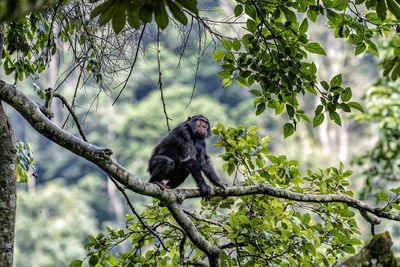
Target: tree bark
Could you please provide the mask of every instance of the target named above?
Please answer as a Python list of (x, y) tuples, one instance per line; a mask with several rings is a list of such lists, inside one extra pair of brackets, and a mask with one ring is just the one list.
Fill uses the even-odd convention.
[[(16, 202), (16, 152), (11, 124), (3, 108), (1, 101), (0, 102), (0, 266), (13, 266), (13, 260), (14, 236), (15, 226)], [(4, 39), (4, 24), (0, 24), (0, 60)]]
[(14, 235), (15, 225), (16, 201), (16, 150), (14, 146), (13, 132), (7, 116), (0, 101), (0, 266), (12, 266), (13, 262)]
[(383, 233), (375, 235), (367, 246), (364, 247), (360, 252), (353, 256), (349, 258), (345, 261), (337, 265), (337, 267), (352, 267), (373, 266), (377, 267), (392, 266), (399, 266), (398, 262), (395, 257), (393, 251), (391, 250), (392, 242), (391, 238), (388, 232)]

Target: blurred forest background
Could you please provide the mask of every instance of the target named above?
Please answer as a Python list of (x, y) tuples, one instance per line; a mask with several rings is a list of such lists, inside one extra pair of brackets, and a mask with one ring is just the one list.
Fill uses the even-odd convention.
[[(220, 70), (219, 66), (211, 61), (212, 54), (217, 49), (211, 39), (199, 40), (195, 28), (188, 36), (184, 36), (176, 25), (170, 25), (164, 32), (161, 41), (162, 48), (161, 53), (164, 91), (168, 116), (173, 119), (170, 123), (172, 127), (194, 114), (205, 114), (213, 126), (220, 122), (227, 126), (241, 124), (246, 127), (256, 124), (262, 127), (259, 134), (273, 136), (269, 149), (273, 153), (286, 154), (291, 159), (298, 160), (303, 168), (323, 169), (332, 166), (338, 166), (340, 161), (355, 172), (352, 179), (352, 188), (360, 194), (367, 178), (361, 173), (366, 166), (361, 167), (352, 163), (354, 155), (360, 155), (372, 147), (378, 138), (378, 129), (375, 123), (362, 123), (353, 118), (345, 117), (341, 128), (328, 119), (317, 129), (302, 121), (293, 136), (283, 140), (282, 127), (287, 120), (287, 115), (273, 116), (271, 109), (257, 117), (252, 106), (252, 98), (246, 89), (235, 84), (222, 88), (222, 79), (216, 75)], [(105, 226), (124, 227), (122, 217), (129, 212), (127, 205), (113, 184), (104, 173), (92, 164), (59, 147), (39, 135), (11, 108), (6, 108), (14, 126), (16, 140), (28, 141), (34, 151), (36, 174), (31, 173), (27, 184), (19, 185), (16, 231), (15, 266), (67, 266), (71, 260), (85, 256), (84, 246), (88, 234), (95, 234), (103, 230)], [(157, 28), (149, 24), (144, 37), (144, 42), (135, 67), (121, 98), (113, 105), (118, 90), (113, 90), (118, 84), (118, 79), (106, 90), (100, 89), (88, 82), (81, 89), (85, 94), (78, 94), (76, 112), (84, 123), (88, 139), (98, 146), (112, 149), (118, 161), (143, 180), (148, 180), (147, 162), (155, 145), (168, 132), (163, 111), (158, 82), (156, 42), (152, 36), (156, 36)], [(343, 73), (343, 85), (353, 88), (353, 98), (363, 104), (367, 111), (374, 102), (364, 95), (377, 83), (379, 71), (379, 59), (370, 54), (354, 57), (354, 50), (328, 32), (325, 21), (319, 20), (310, 26), (310, 38), (321, 43), (328, 55), (311, 59), (318, 64), (320, 80), (330, 80), (335, 73)], [(73, 55), (72, 51), (65, 50), (53, 58), (49, 69), (43, 73), (38, 81), (40, 88), (56, 88), (68, 71)], [(222, 159), (218, 158), (219, 151), (213, 147), (216, 137), (207, 140), (208, 149), (217, 172), (225, 182), (231, 185), (235, 177), (222, 172)], [(232, 15), (232, 8), (223, 2), (205, 1), (215, 17), (222, 18)], [(63, 125), (69, 113), (58, 100), (54, 100), (51, 107), (55, 115), (54, 121), (59, 125)], [(58, 89), (63, 95), (72, 97), (79, 77), (71, 77)], [(135, 207), (139, 211), (150, 199), (139, 195), (130, 195)], [(26, 93), (40, 101), (34, 93), (32, 81), (27, 80), (18, 85)], [(400, 253), (400, 227), (391, 230), (395, 244), (393, 249)], [(72, 121), (68, 120), (64, 126), (71, 132), (78, 133)], [(315, 100), (310, 96), (306, 111), (310, 114), (317, 104), (309, 103)], [(197, 42), (201, 42), (206, 51), (200, 55), (196, 48)], [(194, 188), (193, 179), (188, 179), (181, 187)], [(389, 43), (380, 43), (381, 52), (391, 48)], [(189, 203), (191, 209), (197, 209), (199, 204), (197, 200)], [(182, 54), (181, 40), (186, 37), (187, 45)], [(10, 83), (14, 78), (1, 74)], [(194, 95), (191, 101), (191, 93), (195, 84)], [(196, 74), (196, 64), (199, 59), (200, 63)], [(234, 31), (230, 25), (225, 31)], [(240, 32), (240, 24), (235, 26)], [(376, 200), (370, 196), (371, 203)], [(384, 227), (396, 227), (388, 224)], [(380, 227), (377, 232), (385, 230)]]

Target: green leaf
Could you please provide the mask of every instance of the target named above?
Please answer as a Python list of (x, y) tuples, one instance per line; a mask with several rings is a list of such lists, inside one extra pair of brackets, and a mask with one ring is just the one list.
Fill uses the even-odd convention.
[(99, 258), (97, 254), (93, 254), (89, 259), (89, 265), (92, 266), (96, 265), (98, 263), (99, 259)]
[(311, 21), (315, 22), (317, 18), (318, 14), (316, 11), (309, 9), (307, 11), (307, 16)]
[(90, 17), (90, 19), (92, 19), (96, 17), (102, 13), (104, 13), (110, 7), (113, 2), (113, 0), (108, 0), (110, 1), (106, 1), (93, 9), (91, 12)]
[(232, 41), (231, 41), (224, 37), (222, 37), (221, 42), (222, 45), (224, 49), (228, 50), (228, 51), (232, 49)]
[(285, 106), (285, 104), (281, 102), (276, 102), (275, 105), (275, 116), (279, 115), (284, 110)]
[(315, 115), (321, 114), (323, 110), (323, 105), (318, 105), (315, 111)]
[(257, 116), (263, 113), (266, 107), (265, 103), (261, 103), (257, 106), (256, 113)]
[(364, 111), (362, 107), (359, 103), (355, 102), (349, 102), (348, 105), (350, 108), (356, 109), (364, 113)]
[(187, 17), (185, 15), (181, 10), (175, 3), (170, 0), (168, 0), (166, 1), (169, 8), (169, 9), (174, 17), (176, 19), (181, 23), (184, 25), (186, 25), (188, 21)]
[(380, 0), (376, 1), (376, 9), (378, 17), (383, 21), (384, 21), (387, 15), (387, 11), (386, 4), (384, 0)]
[(269, 144), (271, 140), (271, 136), (264, 136), (266, 137), (262, 138), (261, 142), (261, 146), (265, 147)]
[(335, 76), (331, 79), (330, 84), (330, 86), (331, 88), (336, 87), (340, 87), (342, 83), (342, 76), (343, 75), (339, 74)]
[(243, 11), (243, 6), (239, 4), (240, 5), (235, 6), (234, 11), (234, 15), (237, 17), (241, 15)]
[(283, 126), (284, 138), (286, 138), (290, 136), (294, 133), (294, 128), (293, 124), (289, 123), (287, 123)]
[(388, 196), (385, 192), (381, 192), (377, 194), (378, 199), (381, 201), (387, 201), (389, 200)]
[(341, 95), (341, 100), (345, 102), (347, 102), (351, 99), (352, 95), (352, 92), (350, 88), (348, 86)]
[(318, 126), (324, 121), (324, 117), (325, 118), (323, 113), (316, 115), (313, 120), (313, 128), (314, 128)]
[(356, 46), (355, 55), (359, 55), (360, 54), (366, 50), (366, 45), (363, 43), (361, 43)]
[(337, 0), (333, 2), (333, 8), (339, 11), (341, 11), (345, 10), (348, 6), (348, 4), (346, 0)]
[(168, 15), (166, 11), (164, 1), (162, 1), (158, 0), (157, 3), (155, 10), (155, 20), (157, 24), (161, 29), (165, 29), (167, 27), (169, 20)]
[(112, 20), (112, 26), (115, 33), (117, 34), (125, 27), (126, 19), (125, 7), (122, 5), (120, 5), (114, 14)]
[(395, 0), (386, 0), (387, 2), (387, 6), (389, 10), (392, 14), (394, 14), (397, 19), (400, 19), (400, 9), (396, 2), (393, 1)]
[(377, 56), (378, 58), (379, 56), (379, 51), (376, 45), (371, 41), (367, 41), (368, 45), (368, 51), (373, 54)]
[(250, 93), (255, 96), (261, 96), (261, 92), (255, 89), (251, 90), (249, 90)]
[(212, 58), (212, 60), (220, 60), (224, 59), (224, 58), (227, 53), (226, 51), (221, 50), (217, 50), (214, 54)]
[(281, 7), (281, 9), (283, 12), (287, 21), (291, 22), (295, 22), (297, 21), (296, 14), (291, 10), (285, 7)]
[[(178, 2), (184, 7), (188, 9), (190, 11), (197, 15), (198, 15), (197, 1), (195, 0), (175, 0)], [(160, 0), (163, 1), (165, 0)]]
[(305, 48), (308, 52), (317, 54), (326, 55), (325, 51), (324, 50), (320, 45), (321, 44), (315, 43), (309, 43), (305, 45)]
[(247, 129), (247, 133), (252, 135), (255, 134), (256, 134), (256, 132), (261, 128), (258, 126), (251, 126)]
[(224, 70), (220, 72), (216, 75), (219, 77), (223, 79), (227, 79), (231, 77), (232, 76), (231, 71)]
[(98, 22), (100, 26), (102, 26), (106, 24), (110, 21), (113, 16), (114, 10), (116, 10), (117, 6), (118, 5), (114, 4), (110, 6), (105, 12), (100, 15)]
[(310, 223), (311, 219), (311, 217), (309, 213), (305, 213), (302, 218), (302, 222), (303, 224), (308, 225)]
[(286, 109), (289, 117), (292, 118), (293, 118), (293, 117), (295, 113), (295, 112), (294, 108), (290, 105), (286, 104)]
[(340, 127), (341, 125), (341, 120), (340, 115), (336, 112), (331, 112), (329, 115), (331, 119), (333, 119), (337, 125), (338, 124)]
[(312, 86), (306, 86), (306, 90), (310, 92), (311, 94), (316, 95), (317, 95), (317, 91), (315, 90), (314, 86), (310, 85)]
[(346, 243), (350, 245), (360, 245), (364, 244), (358, 239), (354, 238), (351, 239), (346, 242)]
[(232, 83), (232, 80), (229, 78), (225, 78), (227, 79), (223, 79), (222, 84), (223, 88), (224, 88), (228, 86)]
[(69, 267), (81, 267), (82, 265), (82, 261), (80, 260), (74, 260), (74, 261), (70, 263)]
[(140, 29), (139, 28), (141, 24), (141, 20), (140, 22), (139, 16), (137, 12), (137, 10), (128, 10), (127, 12), (128, 18), (129, 19), (127, 19), (130, 26), (136, 29)]
[(154, 10), (154, 6), (152, 4), (148, 3), (145, 3), (140, 9), (139, 14), (138, 12), (140, 20), (146, 23), (150, 22), (152, 19), (153, 14)]
[(343, 247), (343, 251), (349, 254), (355, 254), (355, 252), (356, 252), (354, 247), (350, 245), (346, 245)]
[(308, 29), (308, 20), (306, 17), (302, 22), (299, 28), (299, 32), (302, 33), (306, 33)]
[(329, 90), (329, 88), (330, 88), (328, 83), (326, 81), (322, 81), (320, 82), (322, 86), (325, 90)]
[(240, 76), (236, 76), (238, 77), (235, 77), (235, 81), (238, 82), (236, 83), (243, 87), (246, 87), (247, 86), (247, 82), (246, 79)]
[(275, 157), (277, 156), (271, 155), (266, 155), (266, 156), (271, 163), (276, 164), (280, 164), (280, 162), (279, 158)]
[(248, 30), (252, 33), (255, 33), (256, 31), (256, 24), (253, 20), (249, 19), (248, 19), (246, 23), (246, 26)]
[(240, 42), (236, 37), (233, 41), (233, 48), (235, 51), (239, 51), (241, 47), (241, 43)]
[(304, 120), (309, 123), (311, 123), (311, 121), (307, 115), (303, 114), (301, 114), (300, 117)]

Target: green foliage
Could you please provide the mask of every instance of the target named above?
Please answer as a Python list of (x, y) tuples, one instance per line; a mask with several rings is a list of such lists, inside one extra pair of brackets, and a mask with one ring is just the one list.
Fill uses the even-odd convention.
[[(399, 171), (400, 159), (400, 144), (399, 140), (400, 134), (400, 127), (398, 119), (400, 115), (399, 105), (400, 101), (400, 94), (397, 84), (384, 86), (375, 86), (368, 89), (365, 95), (367, 103), (368, 113), (364, 114), (360, 114), (354, 117), (361, 122), (372, 121), (378, 122), (379, 138), (370, 151), (363, 155), (355, 158), (354, 162), (364, 167), (362, 173), (366, 178), (366, 183), (362, 193), (364, 197), (370, 192), (374, 192), (387, 189), (388, 182), (393, 181), (393, 186), (397, 184), (397, 175)], [(382, 196), (377, 198), (382, 201)]]
[[(356, 236), (360, 233), (352, 211), (347, 205), (340, 203), (303, 203), (261, 195), (223, 198), (215, 197), (208, 202), (202, 200), (200, 212), (204, 220), (194, 219), (189, 212), (189, 217), (203, 237), (213, 244), (221, 246), (220, 261), (221, 266), (237, 266), (239, 260), (242, 266), (267, 265), (273, 258), (274, 264), (281, 266), (306, 265), (311, 262), (319, 266), (330, 266), (347, 254), (354, 254), (357, 246), (363, 244)], [(288, 160), (286, 156), (270, 154), (267, 147), (271, 140), (269, 136), (261, 137), (257, 135), (258, 126), (232, 128), (226, 129), (221, 123), (212, 129), (213, 135), (218, 135), (220, 139), (215, 146), (224, 148), (225, 152), (219, 156), (225, 161), (223, 169), (231, 175), (235, 173), (243, 178), (236, 186), (254, 185), (267, 183), (276, 188), (306, 194), (324, 194), (341, 193), (353, 196), (353, 191), (345, 188), (350, 184), (347, 179), (353, 172), (344, 170), (343, 164), (338, 168), (329, 168), (315, 172), (308, 170), (306, 176), (302, 176), (298, 169), (298, 161)], [(85, 246), (90, 266), (126, 266), (138, 264), (145, 266), (159, 266), (170, 265), (175, 266), (191, 264), (203, 254), (188, 240), (167, 209), (160, 206), (157, 199), (140, 214), (143, 221), (161, 238), (166, 248), (165, 250), (156, 236), (141, 224), (135, 216), (126, 215), (126, 230), (107, 227), (106, 234), (101, 233), (96, 236), (89, 236), (89, 240)], [(129, 243), (129, 250), (115, 254), (110, 251), (123, 242)]]
[(196, 15), (198, 14), (197, 4), (195, 0), (159, 0), (155, 1), (147, 0), (140, 1), (118, 0), (105, 0), (91, 11), (91, 19), (99, 16), (98, 21), (101, 27), (106, 24), (111, 20), (113, 29), (117, 33), (121, 32), (125, 26), (127, 21), (130, 26), (137, 29), (143, 24), (151, 22), (153, 17), (158, 26), (162, 29), (165, 29), (169, 23), (169, 16), (167, 12), (166, 7), (168, 8), (174, 18), (181, 23), (185, 25), (187, 24), (188, 20), (184, 13), (186, 9)]
[(17, 205), (18, 206), (17, 213), (16, 230), (15, 261), (15, 266), (27, 267), (31, 266), (33, 261), (43, 267), (63, 266), (67, 266), (71, 259), (78, 257), (82, 254), (84, 250), (81, 245), (88, 235), (98, 231), (93, 209), (88, 205), (87, 200), (90, 196), (86, 195), (88, 191), (82, 190), (77, 187), (67, 187), (62, 181), (58, 180), (36, 188), (30, 191), (22, 190), (18, 190)]
[(59, 4), (50, 9), (46, 12), (38, 12), (26, 17), (22, 17), (17, 20), (11, 21), (6, 24), (6, 29), (4, 41), (4, 47), (2, 55), (2, 62), (6, 75), (14, 74), (15, 81), (21, 81), (27, 77), (31, 76), (34, 81), (34, 87), (39, 97), (43, 98), (43, 92), (39, 87), (35, 81), (41, 72), (47, 68), (52, 56), (54, 56), (57, 50), (57, 42), (62, 42), (71, 43), (74, 35), (80, 36), (76, 40), (76, 50), (79, 46), (83, 52), (84, 50), (86, 55), (75, 54), (75, 60), (80, 62), (82, 68), (86, 69), (92, 76), (94, 80), (98, 82), (102, 81), (102, 76), (100, 72), (101, 67), (98, 58), (100, 52), (100, 48), (91, 35), (97, 30), (93, 23), (88, 20), (83, 20), (84, 8), (79, 2), (73, 2), (71, 3)]
[(17, 158), (17, 167), (16, 171), (17, 179), (18, 183), (27, 183), (28, 178), (28, 174), (27, 173), (30, 169), (34, 171), (36, 170), (32, 164), (33, 160), (33, 150), (30, 144), (21, 141), (17, 141), (19, 142), (16, 142)]
[[(241, 37), (241, 45), (232, 45), (229, 40), (221, 39), (223, 50), (219, 50), (214, 53), (213, 60), (222, 60), (222, 71), (218, 74), (223, 80), (223, 87), (227, 86), (234, 80), (241, 86), (252, 87), (255, 82), (261, 86), (261, 90), (253, 89), (249, 91), (255, 96), (254, 105), (257, 115), (263, 114), (266, 107), (276, 110), (276, 114), (282, 113), (282, 107), (286, 107), (289, 119), (294, 121), (293, 125), (302, 119), (311, 122), (300, 108), (297, 97), (308, 92), (319, 97), (324, 110), (316, 112), (313, 122), (314, 128), (322, 123), (325, 117), (333, 120), (336, 124), (341, 125), (341, 118), (338, 111), (350, 112), (352, 108), (363, 111), (361, 105), (355, 102), (350, 102), (352, 95), (351, 89), (342, 87), (342, 78), (340, 74), (336, 75), (330, 83), (323, 81), (318, 82), (316, 76), (317, 69), (314, 63), (307, 60), (307, 52), (322, 55), (327, 55), (319, 43), (311, 41), (308, 37), (309, 21), (315, 22), (319, 16), (326, 16), (330, 28), (334, 30), (335, 38), (345, 38), (355, 46), (355, 54), (363, 53), (368, 50), (372, 54), (379, 55), (378, 49), (371, 39), (375, 35), (388, 34), (393, 31), (390, 23), (396, 21), (389, 15), (389, 11), (396, 16), (398, 4), (393, 1), (375, 1), (372, 5), (369, 1), (363, 14), (349, 6), (348, 2), (343, 0), (334, 1), (284, 1), (277, 5), (262, 5), (252, 1), (238, 1), (234, 11), (236, 18), (247, 14), (246, 28), (248, 32)], [(400, 62), (397, 57), (389, 60), (386, 67), (389, 73), (394, 67), (393, 76), (394, 80), (400, 72)], [(291, 135), (292, 128), (288, 123), (284, 129), (284, 136)], [(298, 19), (295, 12), (307, 14), (307, 18)], [(386, 10), (386, 2), (390, 9)]]

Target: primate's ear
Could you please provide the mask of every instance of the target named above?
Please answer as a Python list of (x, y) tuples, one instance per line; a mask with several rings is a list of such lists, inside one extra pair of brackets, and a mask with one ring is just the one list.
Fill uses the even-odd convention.
[(189, 116), (187, 119), (187, 122), (193, 118)]

